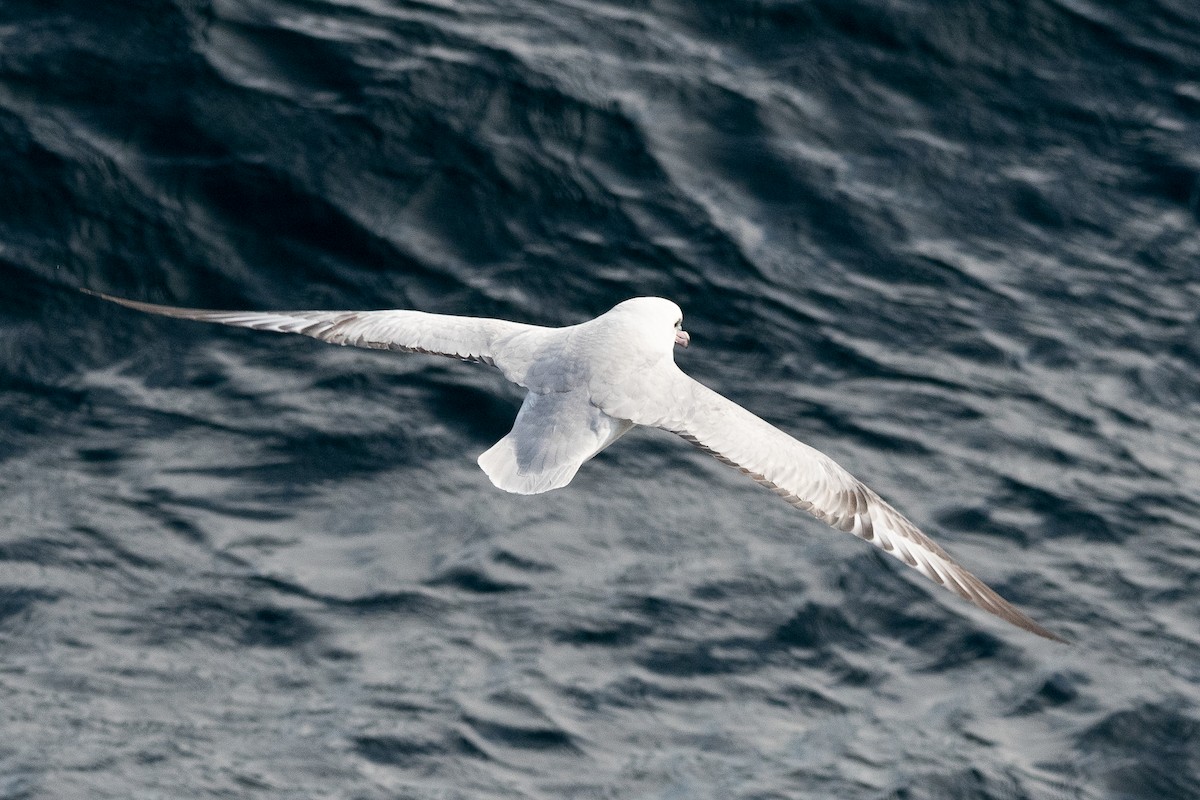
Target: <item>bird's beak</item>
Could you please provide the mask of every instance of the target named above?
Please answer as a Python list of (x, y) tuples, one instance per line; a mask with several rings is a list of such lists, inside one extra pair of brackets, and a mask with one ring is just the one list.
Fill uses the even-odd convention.
[(690, 335), (685, 331), (681, 330), (676, 332), (675, 337), (675, 345), (687, 348), (690, 342)]

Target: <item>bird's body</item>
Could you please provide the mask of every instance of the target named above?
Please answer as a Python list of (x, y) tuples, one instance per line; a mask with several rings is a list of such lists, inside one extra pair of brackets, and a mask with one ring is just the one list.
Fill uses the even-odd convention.
[(833, 527), (870, 542), (966, 600), (1022, 628), (1052, 640), (1059, 638), (1010, 604), (956, 562), (895, 509), (832, 460), (683, 373), (674, 362), (674, 347), (689, 343), (678, 305), (659, 297), (627, 300), (597, 318), (569, 327), (551, 328), (492, 319), (441, 315), (412, 311), (362, 311), (232, 312), (176, 308), (99, 295), (121, 305), (156, 314), (309, 336), (337, 344), (440, 355), (494, 365), (511, 381), (528, 390), (511, 432), (479, 457), (480, 466), (496, 486), (511, 493), (534, 494), (566, 486), (582, 465), (637, 424), (670, 430)]

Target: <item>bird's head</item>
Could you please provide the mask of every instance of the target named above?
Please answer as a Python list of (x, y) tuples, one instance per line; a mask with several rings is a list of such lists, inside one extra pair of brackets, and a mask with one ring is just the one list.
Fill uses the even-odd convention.
[(683, 314), (679, 306), (672, 301), (656, 297), (640, 297), (624, 301), (616, 306), (610, 313), (617, 313), (630, 319), (643, 340), (655, 347), (669, 352), (676, 346), (688, 347), (691, 337), (682, 327)]

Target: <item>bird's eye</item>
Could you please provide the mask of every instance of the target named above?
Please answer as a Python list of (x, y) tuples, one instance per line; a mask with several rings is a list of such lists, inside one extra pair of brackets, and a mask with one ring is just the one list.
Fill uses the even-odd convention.
[(674, 325), (675, 329), (681, 328), (682, 320), (682, 318), (678, 318)]

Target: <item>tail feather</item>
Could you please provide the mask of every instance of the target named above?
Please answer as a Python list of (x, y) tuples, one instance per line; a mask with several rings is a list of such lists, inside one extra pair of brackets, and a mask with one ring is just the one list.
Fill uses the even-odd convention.
[(583, 464), (630, 429), (633, 423), (608, 416), (591, 404), (583, 392), (537, 394), (531, 392), (526, 398), (510, 433), (477, 458), (479, 465), (498, 489), (519, 494), (537, 494), (566, 486)]

